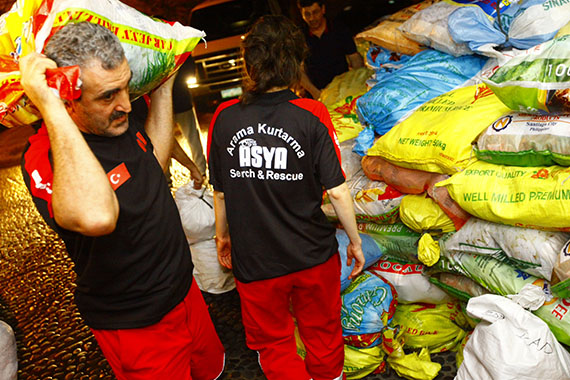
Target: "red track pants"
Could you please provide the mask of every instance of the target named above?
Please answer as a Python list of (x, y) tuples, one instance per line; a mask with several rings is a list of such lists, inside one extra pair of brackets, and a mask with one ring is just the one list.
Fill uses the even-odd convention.
[(212, 380), (218, 378), (224, 369), (224, 349), (217, 335), (201, 293), (194, 280), (187, 296), (158, 323), (144, 328), (111, 330), (92, 330), (99, 345), (112, 368), (118, 380), (156, 380), (161, 379), (184, 380)]
[[(236, 281), (241, 301), (242, 317), (245, 329), (247, 345), (250, 349), (258, 351), (260, 365), (268, 380), (332, 380), (341, 379), (344, 359), (344, 350), (340, 317), (341, 304), (340, 295), (340, 256), (336, 254), (326, 262), (315, 267), (272, 279), (243, 283)], [(294, 335), (294, 325), (290, 310), (290, 302), (297, 321), (300, 335), (307, 352), (305, 361), (298, 355)]]

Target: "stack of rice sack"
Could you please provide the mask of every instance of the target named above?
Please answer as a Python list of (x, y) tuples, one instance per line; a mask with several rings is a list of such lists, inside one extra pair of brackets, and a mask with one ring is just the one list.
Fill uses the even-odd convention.
[[(484, 80), (499, 98), (512, 110), (496, 120), (479, 137), (474, 146), (474, 152), (478, 159), (461, 172), (436, 185), (447, 189), (454, 200), (465, 210), (481, 220), (470, 221), (469, 228), (474, 232), (471, 237), (457, 235), (466, 233), (462, 230), (443, 243), (442, 250), (447, 267), (470, 277), (494, 293), (503, 295), (518, 293), (527, 282), (543, 287), (548, 296), (547, 302), (534, 313), (547, 323), (560, 343), (570, 344), (570, 318), (567, 313), (570, 302), (568, 287), (569, 278), (567, 245), (570, 223), (567, 216), (570, 209), (568, 155), (570, 151), (567, 143), (570, 107), (566, 103), (566, 93), (570, 87), (570, 74), (566, 72), (570, 66), (570, 36), (561, 36), (522, 52), (518, 52), (484, 76)], [(556, 284), (551, 290), (550, 281)]]
[[(516, 294), (528, 283), (539, 286), (546, 299), (533, 313), (545, 321), (560, 343), (570, 344), (570, 293), (566, 280), (570, 277), (569, 226), (567, 204), (570, 200), (567, 134), (565, 104), (570, 104), (570, 97), (564, 90), (570, 88), (570, 62), (565, 37), (551, 40), (557, 30), (570, 20), (570, 12), (542, 14), (551, 23), (547, 28), (527, 26), (529, 17), (539, 10), (532, 2), (510, 6), (511, 28), (505, 28), (501, 18), (480, 4), (474, 3), (469, 7), (453, 2), (443, 2), (424, 7), (398, 26), (398, 30), (419, 43), (421, 48), (409, 54), (396, 70), (377, 71), (370, 57), (387, 53), (395, 46), (375, 37), (366, 62), (380, 76), (366, 83), (374, 85), (356, 100), (356, 113), (364, 129), (355, 139), (344, 139), (341, 145), (343, 165), (353, 196), (362, 238), (375, 243), (363, 280), (344, 281), (343, 301), (346, 315), (355, 315), (353, 298), (361, 300), (376, 289), (378, 293), (390, 294), (396, 302), (393, 315), (390, 307), (370, 311), (378, 322), (372, 336), (347, 328), (347, 360), (351, 363), (344, 371), (352, 378), (363, 377), (362, 369), (349, 360), (349, 354), (372, 342), (384, 352), (374, 357), (381, 368), (383, 360), (398, 372), (400, 368), (396, 356), (412, 360), (402, 349), (413, 350), (424, 371), (400, 373), (408, 378), (433, 378), (437, 372), (423, 354), (451, 349), (462, 351), (475, 324), (463, 311), (468, 299), (492, 293), (503, 295)], [(458, 40), (452, 32), (451, 21), (457, 11), (468, 8), (481, 9), (485, 15), (482, 19), (508, 34), (508, 41), (480, 44)], [(383, 202), (385, 209), (371, 213), (359, 204), (362, 200)], [(494, 48), (522, 47), (535, 41), (546, 44), (528, 51), (510, 50), (500, 53)], [(474, 37), (491, 33), (477, 24), (464, 35)], [(433, 318), (424, 313), (440, 310), (448, 311), (432, 326)], [(447, 334), (430, 332), (431, 327), (450, 326), (444, 322), (452, 323)], [(326, 203), (323, 207), (331, 220), (335, 220), (334, 210)], [(379, 283), (351, 296), (369, 281)], [(539, 73), (546, 73), (551, 80), (546, 88)], [(547, 49), (549, 59), (536, 56)], [(558, 284), (553, 293), (550, 282)]]

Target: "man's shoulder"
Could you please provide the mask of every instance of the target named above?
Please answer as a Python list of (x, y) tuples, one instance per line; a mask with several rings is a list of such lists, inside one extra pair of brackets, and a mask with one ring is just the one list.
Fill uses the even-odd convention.
[(327, 26), (329, 31), (336, 34), (348, 35), (351, 36), (351, 32), (349, 28), (344, 21), (339, 17), (337, 17), (332, 20), (327, 20)]

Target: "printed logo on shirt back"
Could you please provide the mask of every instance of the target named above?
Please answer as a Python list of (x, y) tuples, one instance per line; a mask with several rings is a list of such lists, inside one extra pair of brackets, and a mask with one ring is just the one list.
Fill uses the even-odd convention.
[[(232, 137), (226, 151), (233, 158), (237, 148), (237, 162), (240, 169), (234, 168), (230, 169), (229, 174), (230, 178), (256, 178), (262, 180), (297, 181), (303, 179), (303, 173), (290, 173), (288, 170), (288, 160), (290, 151), (299, 159), (306, 155), (300, 144), (296, 139), (281, 128), (273, 127), (263, 123), (258, 123), (257, 126), (248, 126), (237, 131)], [(264, 146), (259, 144), (255, 138), (256, 135), (267, 136), (273, 136), (285, 142), (288, 146)]]

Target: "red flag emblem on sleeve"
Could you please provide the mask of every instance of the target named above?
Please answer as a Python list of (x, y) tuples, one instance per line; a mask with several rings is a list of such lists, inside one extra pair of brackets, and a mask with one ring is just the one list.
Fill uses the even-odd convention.
[(131, 176), (127, 169), (125, 163), (122, 163), (107, 173), (107, 175), (113, 189), (114, 191), (118, 188), (128, 180)]

